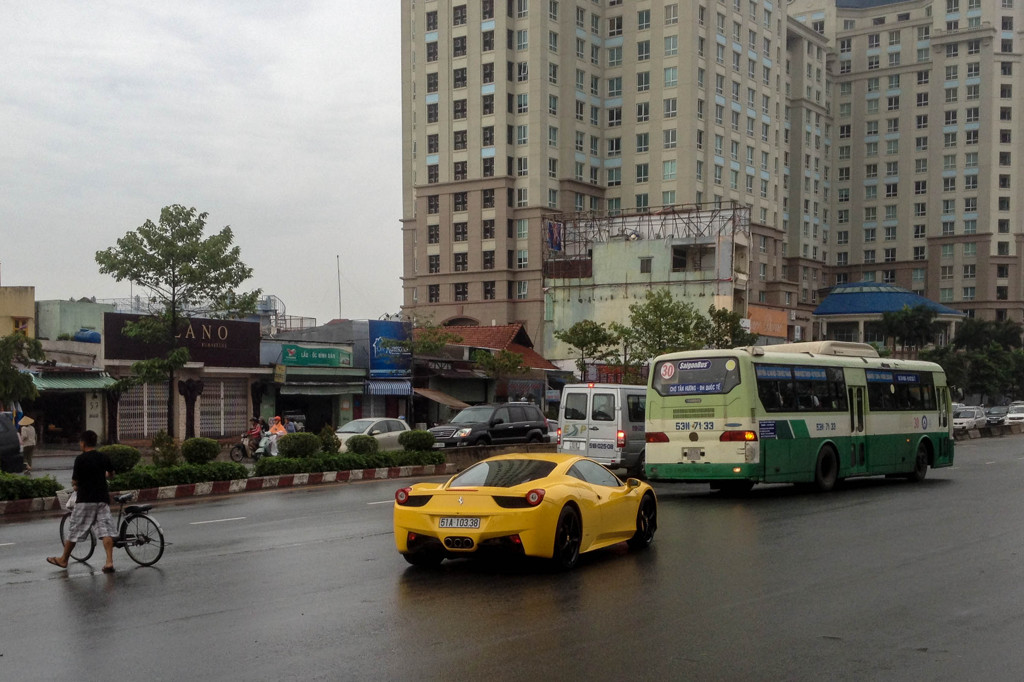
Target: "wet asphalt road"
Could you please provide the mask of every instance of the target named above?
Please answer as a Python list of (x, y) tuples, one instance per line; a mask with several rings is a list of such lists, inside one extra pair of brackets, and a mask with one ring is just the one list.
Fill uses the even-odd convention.
[(718, 498), (694, 486), (659, 485), (661, 527), (651, 550), (632, 554), (621, 546), (587, 556), (572, 574), (551, 574), (538, 564), (447, 562), (436, 572), (410, 568), (394, 551), (390, 522), (393, 481), (247, 494), (188, 504), (164, 503), (154, 511), (171, 543), (156, 568), (137, 568), (117, 549), (118, 573), (104, 576), (100, 557), (62, 572), (44, 564), (45, 555), (57, 552), (57, 517), (0, 522), (0, 679), (454, 679), (824, 679), (1017, 680), (1024, 665), (1024, 587), (1022, 561), (1024, 498), (1024, 437), (1007, 437), (960, 445), (955, 468), (933, 471), (922, 485), (877, 479), (855, 482), (830, 495), (805, 494), (787, 485), (757, 489), (746, 499)]

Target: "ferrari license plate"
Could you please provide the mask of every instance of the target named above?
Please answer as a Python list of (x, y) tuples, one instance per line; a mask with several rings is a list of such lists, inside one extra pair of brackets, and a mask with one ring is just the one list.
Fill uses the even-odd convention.
[(480, 518), (472, 517), (440, 517), (439, 527), (444, 528), (457, 529), (461, 528), (480, 529)]

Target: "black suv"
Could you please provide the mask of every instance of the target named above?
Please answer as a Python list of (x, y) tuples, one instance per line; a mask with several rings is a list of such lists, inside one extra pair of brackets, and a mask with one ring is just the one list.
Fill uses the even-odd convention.
[(448, 424), (436, 426), (430, 429), (435, 438), (435, 447), (453, 447), (457, 446), (528, 442), (548, 442), (548, 421), (537, 406), (529, 403), (505, 403), (473, 406), (461, 410)]

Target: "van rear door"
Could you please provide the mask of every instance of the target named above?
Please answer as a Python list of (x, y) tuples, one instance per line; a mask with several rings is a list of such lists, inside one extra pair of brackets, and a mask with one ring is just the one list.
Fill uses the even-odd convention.
[(608, 463), (614, 460), (618, 460), (616, 441), (618, 426), (618, 421), (616, 417), (618, 410), (615, 391), (595, 391), (591, 395), (591, 406), (589, 418), (587, 451), (586, 455), (602, 463)]
[(586, 389), (578, 391), (567, 388), (563, 396), (561, 427), (561, 443), (558, 447), (559, 452), (566, 452), (576, 454), (585, 454), (587, 449), (588, 431), (589, 393)]

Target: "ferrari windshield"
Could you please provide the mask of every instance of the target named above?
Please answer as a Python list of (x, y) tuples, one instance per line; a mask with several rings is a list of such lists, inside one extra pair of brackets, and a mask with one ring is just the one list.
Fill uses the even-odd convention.
[(557, 466), (555, 462), (527, 459), (500, 459), (480, 462), (461, 473), (452, 480), (449, 487), (483, 486), (508, 488), (546, 477)]

